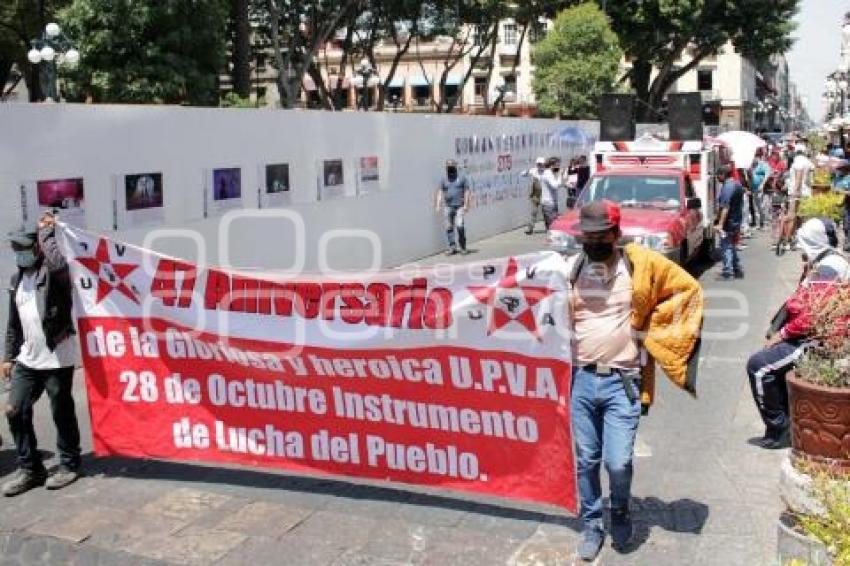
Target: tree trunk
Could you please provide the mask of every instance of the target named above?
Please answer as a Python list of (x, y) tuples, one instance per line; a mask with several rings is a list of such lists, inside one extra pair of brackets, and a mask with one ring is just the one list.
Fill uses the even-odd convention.
[(632, 69), (630, 73), (630, 83), (635, 92), (639, 102), (636, 109), (636, 118), (639, 123), (645, 123), (657, 117), (650, 111), (652, 107), (649, 100), (650, 86), (650, 82), (652, 70), (652, 65), (648, 60), (640, 59), (636, 59), (633, 63)]
[(250, 65), (251, 53), (251, 32), (249, 20), (249, 0), (232, 0), (233, 41), (232, 54), (232, 81), (233, 91), (243, 98), (248, 98), (251, 93), (251, 69)]

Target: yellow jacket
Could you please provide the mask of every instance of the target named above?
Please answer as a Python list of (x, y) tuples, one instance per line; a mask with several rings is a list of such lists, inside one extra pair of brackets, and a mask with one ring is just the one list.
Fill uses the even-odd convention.
[(642, 374), (641, 401), (644, 406), (652, 405), (655, 389), (655, 361), (673, 383), (696, 396), (696, 373), (703, 316), (704, 297), (701, 286), (687, 271), (661, 255), (637, 244), (628, 244), (625, 248), (625, 255), (632, 267), (633, 296), (632, 301), (632, 324), (650, 357), (643, 365)]

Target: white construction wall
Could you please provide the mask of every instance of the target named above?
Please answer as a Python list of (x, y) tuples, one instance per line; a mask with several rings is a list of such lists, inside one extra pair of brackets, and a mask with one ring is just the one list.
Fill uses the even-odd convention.
[[(445, 247), (441, 217), (433, 212), (433, 197), (448, 157), (466, 164), (475, 190), (475, 204), (467, 219), (468, 235), (473, 240), (517, 227), (527, 219), (527, 178), (518, 176), (539, 155), (557, 155), (564, 159), (591, 149), (577, 144), (554, 143), (545, 137), (573, 124), (596, 136), (597, 122), (575, 123), (551, 120), (381, 113), (183, 108), (177, 106), (41, 105), (0, 105), (0, 187), (5, 198), (0, 213), (0, 228), (5, 232), (21, 225), (21, 186), (33, 188), (36, 180), (84, 178), (86, 228), (194, 261), (261, 269), (287, 268), (303, 257), (303, 268), (312, 271), (320, 267), (319, 245), (328, 237), (325, 266), (335, 269), (362, 269), (372, 265), (391, 266), (434, 253)], [(123, 208), (124, 174), (162, 172), (164, 191), (162, 220), (137, 227), (115, 226), (114, 207)], [(210, 182), (212, 168), (241, 167), (242, 199), (240, 210), (254, 213), (238, 215), (223, 233), (222, 218), (211, 211), (204, 219), (204, 189)], [(264, 209), (261, 215), (256, 214), (265, 163), (289, 163), (291, 190), (288, 204)], [(322, 161), (328, 159), (344, 159), (347, 197), (318, 201)], [(380, 191), (357, 195), (356, 166), (360, 157), (374, 155), (379, 157)], [(281, 212), (303, 218), (304, 236), (300, 239), (289, 219), (270, 216)], [(4, 274), (14, 268), (4, 246), (0, 269)], [(363, 231), (358, 236), (339, 231), (352, 229)], [(374, 243), (379, 241), (380, 255), (375, 258)]]

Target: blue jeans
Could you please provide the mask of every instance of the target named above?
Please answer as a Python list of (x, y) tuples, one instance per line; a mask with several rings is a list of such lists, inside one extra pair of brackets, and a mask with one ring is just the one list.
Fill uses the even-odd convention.
[(720, 248), (722, 264), (722, 276), (731, 277), (736, 274), (742, 273), (742, 270), (736, 245), (738, 238), (739, 232), (724, 232), (725, 235), (720, 238)]
[(585, 529), (603, 529), (602, 498), (600, 476), (600, 462), (604, 461), (609, 477), (612, 509), (623, 509), (629, 505), (633, 470), (633, 448), (641, 411), (639, 396), (639, 375), (635, 376), (632, 384), (635, 400), (629, 401), (619, 372), (609, 376), (599, 376), (592, 372), (579, 368), (574, 368), (571, 398), (572, 426), (576, 456), (577, 475), (580, 504), (580, 515)]

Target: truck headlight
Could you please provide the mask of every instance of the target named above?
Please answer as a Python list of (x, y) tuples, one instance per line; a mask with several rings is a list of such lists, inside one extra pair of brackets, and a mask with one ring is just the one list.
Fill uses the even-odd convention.
[(564, 252), (574, 250), (579, 247), (575, 237), (565, 232), (550, 230), (548, 236), (548, 241), (551, 248)]
[(643, 236), (642, 240), (642, 244), (652, 250), (662, 253), (666, 253), (672, 251), (675, 247), (673, 244), (669, 233), (665, 232), (659, 232)]

